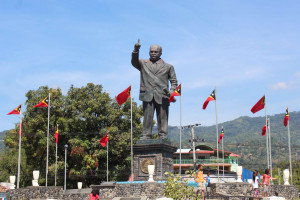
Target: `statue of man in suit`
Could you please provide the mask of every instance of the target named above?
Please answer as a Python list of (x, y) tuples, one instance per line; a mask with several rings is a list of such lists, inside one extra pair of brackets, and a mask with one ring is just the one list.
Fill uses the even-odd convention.
[[(158, 134), (161, 139), (167, 139), (168, 127), (168, 120), (169, 100), (170, 94), (173, 93), (177, 86), (177, 80), (173, 65), (164, 62), (160, 57), (162, 54), (162, 47), (158, 45), (151, 45), (149, 54), (151, 59), (139, 59), (139, 50), (141, 46), (139, 42), (135, 44), (134, 49), (132, 53), (132, 57), (131, 62), (134, 67), (140, 71), (140, 91), (139, 98), (143, 103), (143, 112), (144, 116), (143, 123), (143, 130), (141, 139), (152, 139), (152, 132), (154, 111), (156, 110), (157, 120)], [(169, 91), (169, 81), (171, 85), (171, 87)]]

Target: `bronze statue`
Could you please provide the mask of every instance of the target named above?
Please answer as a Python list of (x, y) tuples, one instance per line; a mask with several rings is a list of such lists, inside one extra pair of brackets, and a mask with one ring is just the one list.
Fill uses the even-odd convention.
[[(160, 57), (162, 54), (162, 47), (158, 45), (151, 45), (149, 54), (151, 59), (139, 59), (139, 50), (141, 46), (139, 42), (135, 44), (134, 49), (132, 53), (132, 57), (131, 62), (134, 67), (140, 71), (140, 91), (139, 98), (143, 103), (143, 112), (144, 116), (143, 123), (143, 130), (141, 139), (152, 139), (152, 132), (154, 111), (156, 110), (157, 120), (158, 134), (161, 139), (167, 139), (168, 127), (168, 118), (169, 100), (170, 94), (173, 93), (177, 86), (177, 80), (175, 72), (173, 66), (164, 62)], [(170, 91), (169, 89), (169, 80), (171, 85)]]

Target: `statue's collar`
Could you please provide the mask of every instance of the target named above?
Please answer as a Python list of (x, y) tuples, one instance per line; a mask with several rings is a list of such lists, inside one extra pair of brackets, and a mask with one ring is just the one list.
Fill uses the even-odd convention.
[(154, 62), (149, 59), (145, 61), (152, 63), (153, 64), (157, 63), (158, 64), (164, 64), (164, 62), (160, 57), (160, 59)]

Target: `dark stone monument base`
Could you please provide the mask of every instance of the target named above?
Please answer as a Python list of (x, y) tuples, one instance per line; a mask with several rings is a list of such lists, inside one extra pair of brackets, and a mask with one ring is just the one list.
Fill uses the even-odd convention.
[(155, 165), (154, 177), (154, 181), (165, 180), (164, 172), (169, 172), (174, 173), (173, 166), (173, 154), (178, 148), (171, 146), (171, 141), (164, 139), (148, 139), (146, 140), (138, 140), (136, 145), (133, 146), (134, 158), (134, 181), (147, 181), (149, 178), (148, 169), (148, 165)]

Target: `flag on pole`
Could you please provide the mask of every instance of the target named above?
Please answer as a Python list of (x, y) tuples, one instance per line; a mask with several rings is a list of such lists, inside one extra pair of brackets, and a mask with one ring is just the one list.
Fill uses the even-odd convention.
[(169, 103), (172, 102), (174, 102), (174, 97), (176, 96), (180, 96), (181, 94), (181, 84), (180, 84), (171, 95), (169, 99)]
[(266, 132), (266, 125), (264, 125), (264, 127), (262, 129), (262, 136), (265, 136)]
[(218, 142), (219, 144), (221, 140), (224, 136), (224, 133), (223, 126), (222, 127), (221, 133), (219, 138)]
[(57, 142), (58, 144), (58, 135), (59, 133), (58, 126), (57, 124), (57, 129), (55, 133), (56, 144)]
[(268, 119), (267, 121), (267, 125), (265, 125), (262, 129), (262, 136), (265, 136), (267, 128), (268, 128)]
[(102, 146), (105, 147), (109, 139), (108, 132), (107, 132), (105, 136), (99, 141)]
[(264, 96), (252, 107), (251, 111), (253, 114), (259, 111), (265, 107), (265, 96)]
[(21, 108), (21, 103), (17, 108), (8, 113), (7, 115), (16, 114), (20, 114)]
[(34, 106), (35, 107), (48, 107), (49, 101), (49, 96), (47, 96), (43, 101)]
[(284, 121), (283, 121), (285, 128), (288, 124), (289, 118), (289, 111), (287, 107), (285, 117), (284, 116)]
[(203, 110), (205, 110), (210, 100), (211, 101), (215, 101), (216, 100), (215, 91), (214, 89), (213, 91), (210, 95), (206, 100), (203, 105)]
[(130, 97), (131, 87), (130, 85), (128, 88), (123, 91), (119, 94), (117, 95), (116, 100), (120, 106), (127, 101), (127, 99)]

